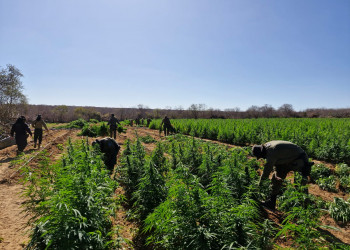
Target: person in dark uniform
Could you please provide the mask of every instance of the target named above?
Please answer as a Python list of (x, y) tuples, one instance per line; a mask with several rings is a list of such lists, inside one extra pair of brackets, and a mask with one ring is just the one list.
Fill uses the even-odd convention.
[(120, 124), (117, 118), (115, 118), (114, 114), (111, 114), (111, 117), (109, 121), (108, 120), (108, 124), (110, 127), (110, 137), (114, 138), (115, 140), (116, 138), (117, 124), (119, 124), (120, 126)]
[(153, 119), (149, 118), (147, 120), (147, 127), (149, 127), (152, 120)]
[(10, 135), (13, 137), (15, 134), (15, 140), (18, 148), (17, 155), (21, 154), (27, 145), (27, 141), (28, 133), (31, 137), (32, 135), (32, 133), (28, 125), (25, 123), (26, 119), (24, 116), (20, 116), (13, 125), (11, 129)]
[[(271, 181), (272, 191), (269, 199), (262, 204), (270, 209), (275, 209), (277, 196), (280, 192), (283, 182), (287, 175), (291, 171), (300, 172), (302, 176), (302, 180), (300, 185), (304, 186), (306, 185), (311, 171), (311, 166), (315, 163), (309, 162), (308, 157), (304, 150), (297, 145), (287, 141), (274, 140), (266, 143), (262, 145), (254, 145), (252, 149), (253, 155), (258, 159), (262, 158), (266, 159), (266, 163), (264, 166), (263, 172), (260, 178), (259, 185), (260, 186), (263, 180), (267, 179), (270, 173), (274, 170), (273, 175)], [(307, 188), (304, 192), (308, 192)]]
[(109, 171), (113, 172), (114, 166), (116, 164), (117, 160), (117, 156), (120, 149), (120, 147), (116, 141), (114, 139), (110, 138), (104, 138), (100, 140), (98, 139), (96, 139), (92, 144), (93, 146), (98, 145), (100, 150), (104, 155), (104, 162), (106, 166)]
[(169, 135), (169, 132), (174, 132), (174, 129), (171, 124), (170, 119), (166, 116), (165, 116), (162, 121), (160, 126), (160, 130), (164, 129), (164, 134), (165, 136)]

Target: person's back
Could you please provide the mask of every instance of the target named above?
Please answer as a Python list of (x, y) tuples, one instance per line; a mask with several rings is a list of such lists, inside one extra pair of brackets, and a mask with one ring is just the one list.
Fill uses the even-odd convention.
[(170, 119), (166, 116), (163, 120), (164, 125), (166, 126), (170, 126), (171, 124)]
[(31, 135), (32, 137), (32, 134), (30, 130), (28, 125), (25, 122), (25, 117), (23, 116), (17, 119), (17, 121), (13, 125), (11, 129), (11, 133), (10, 133), (12, 137), (15, 136), (15, 140), (18, 148), (18, 150), (17, 154), (21, 153), (27, 145), (27, 133)]
[(114, 166), (116, 163), (117, 159), (117, 155), (120, 149), (120, 147), (114, 139), (110, 138), (104, 138), (102, 139), (98, 139), (93, 142), (92, 145), (98, 144), (101, 152), (104, 154), (104, 162), (107, 167), (110, 171), (113, 171)]
[(11, 136), (14, 136), (15, 133), (15, 137), (20, 137), (24, 136), (26, 137), (28, 132), (30, 135), (31, 133), (31, 132), (28, 126), (23, 119), (24, 118), (19, 118), (13, 125), (11, 131)]
[(34, 128), (34, 148), (36, 148), (37, 142), (38, 140), (38, 148), (40, 148), (42, 142), (43, 132), (43, 127), (48, 131), (47, 125), (46, 124), (43, 120), (41, 116), (42, 115), (38, 115), (36, 119), (36, 120), (33, 121), (32, 125)]
[(266, 158), (267, 162), (271, 162), (271, 164), (278, 165), (288, 164), (288, 163), (292, 162), (296, 159), (303, 153), (304, 153), (304, 150), (302, 149), (297, 145), (293, 143), (286, 141), (278, 140), (274, 140), (276, 141), (271, 141), (264, 144), (264, 146), (266, 149)]
[(117, 123), (119, 123), (119, 121), (113, 116), (112, 116), (109, 121), (108, 124), (109, 125), (111, 125), (109, 126), (114, 128), (117, 127)]
[(109, 119), (108, 124), (110, 127), (110, 137), (114, 138), (115, 140), (116, 138), (116, 137), (117, 131), (116, 133), (117, 128), (117, 124), (120, 124), (117, 118), (115, 118), (114, 114), (112, 114), (110, 120)]
[(17, 137), (21, 136), (25, 136), (26, 134), (25, 124), (15, 122), (17, 123), (13, 124), (12, 129), (13, 133), (11, 133), (13, 137), (14, 134)]
[[(262, 204), (265, 206), (274, 209), (276, 205), (277, 196), (280, 192), (283, 182), (287, 175), (291, 171), (300, 172), (302, 176), (300, 183), (301, 186), (305, 186), (307, 183), (307, 178), (310, 174), (313, 163), (308, 161), (308, 157), (304, 150), (297, 145), (293, 143), (286, 141), (281, 141), (277, 140), (268, 142), (262, 145), (254, 145), (252, 149), (253, 155), (257, 157), (257, 159), (263, 158), (266, 159), (262, 175), (260, 177), (259, 186), (261, 185), (262, 181), (268, 178), (270, 173), (274, 170), (271, 182), (271, 194), (269, 199)], [(308, 193), (307, 188), (305, 188), (305, 192)]]
[(36, 129), (43, 129), (43, 126), (47, 131), (48, 129), (46, 123), (41, 119), (42, 120), (37, 121), (39, 120), (34, 120), (34, 122), (32, 124), (33, 128)]

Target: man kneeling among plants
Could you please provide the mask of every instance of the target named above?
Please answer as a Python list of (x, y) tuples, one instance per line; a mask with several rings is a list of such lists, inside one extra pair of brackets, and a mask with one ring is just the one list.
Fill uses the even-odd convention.
[[(274, 171), (271, 181), (272, 191), (269, 199), (263, 203), (264, 206), (271, 209), (275, 209), (277, 196), (280, 192), (283, 182), (287, 175), (290, 171), (301, 172), (302, 178), (300, 185), (304, 186), (306, 185), (311, 171), (311, 166), (315, 163), (309, 162), (308, 157), (304, 150), (297, 145), (287, 141), (281, 141), (277, 140), (268, 142), (262, 145), (254, 145), (252, 149), (253, 155), (258, 159), (262, 158), (267, 160), (264, 166), (263, 172), (260, 178), (259, 187), (262, 183), (262, 181), (268, 178), (273, 169)], [(305, 190), (306, 194), (308, 192), (307, 187)]]
[(114, 139), (110, 138), (104, 138), (100, 140), (98, 139), (96, 139), (92, 144), (92, 146), (98, 145), (100, 150), (104, 155), (104, 162), (106, 166), (109, 171), (113, 172), (114, 168), (115, 163), (116, 165), (117, 160), (117, 156), (120, 149), (120, 147), (116, 141)]

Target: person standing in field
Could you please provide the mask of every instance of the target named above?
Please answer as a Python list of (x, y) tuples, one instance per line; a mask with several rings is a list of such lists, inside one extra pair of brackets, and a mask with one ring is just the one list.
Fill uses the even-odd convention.
[(28, 133), (31, 137), (32, 135), (32, 133), (28, 125), (25, 123), (26, 119), (24, 116), (20, 116), (13, 125), (11, 129), (11, 130), (10, 134), (12, 138), (15, 134), (15, 139), (18, 150), (17, 151), (17, 155), (21, 154), (27, 145), (27, 141)]
[[(274, 140), (266, 143), (262, 145), (254, 145), (252, 149), (253, 155), (258, 159), (262, 158), (267, 160), (264, 166), (263, 172), (260, 178), (259, 185), (260, 187), (263, 180), (267, 179), (270, 173), (274, 170), (271, 182), (272, 191), (269, 199), (263, 203), (264, 206), (271, 209), (275, 209), (277, 196), (280, 192), (283, 182), (287, 175), (290, 171), (301, 172), (302, 178), (300, 185), (305, 186), (308, 181), (308, 177), (311, 171), (311, 166), (315, 163), (309, 162), (308, 157), (304, 150), (297, 145), (287, 141)], [(308, 189), (306, 187), (305, 192), (308, 193)]]
[(169, 135), (169, 132), (174, 130), (173, 129), (173, 128), (171, 124), (170, 119), (166, 116), (165, 116), (162, 121), (160, 127), (160, 131), (161, 131), (163, 127), (164, 131), (164, 135), (166, 136)]
[(36, 119), (36, 120), (33, 121), (32, 125), (34, 129), (34, 148), (36, 148), (37, 142), (38, 140), (38, 148), (40, 148), (42, 142), (43, 128), (43, 127), (47, 130), (45, 131), (49, 131), (46, 124), (42, 119), (41, 115), (39, 114)]
[(120, 124), (117, 118), (115, 118), (114, 114), (111, 114), (110, 121), (109, 119), (108, 124), (110, 127), (110, 137), (116, 139), (117, 124), (119, 124), (120, 126)]
[(147, 127), (149, 127), (152, 120), (153, 119), (149, 118), (147, 120)]

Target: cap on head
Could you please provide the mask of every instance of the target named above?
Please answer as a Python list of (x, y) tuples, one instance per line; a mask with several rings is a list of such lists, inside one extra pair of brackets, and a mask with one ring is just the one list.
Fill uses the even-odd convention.
[(252, 154), (258, 159), (263, 157), (263, 146), (261, 145), (254, 145), (252, 148)]

